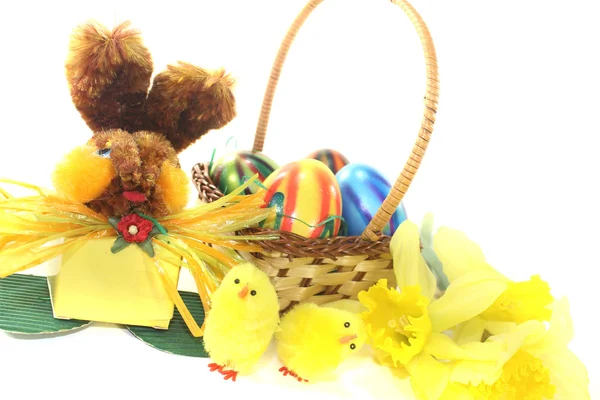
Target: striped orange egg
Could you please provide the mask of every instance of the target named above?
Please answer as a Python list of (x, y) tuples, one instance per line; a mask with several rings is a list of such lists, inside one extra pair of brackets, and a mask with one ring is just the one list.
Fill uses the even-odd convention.
[(306, 158), (316, 159), (322, 162), (328, 166), (332, 171), (335, 174), (346, 165), (349, 164), (348, 159), (338, 151), (331, 149), (320, 149), (309, 154)]
[(305, 159), (285, 165), (273, 172), (263, 183), (267, 188), (265, 200), (269, 207), (276, 207), (276, 216), (271, 217), (264, 222), (263, 227), (284, 231), (292, 232), (308, 238), (323, 238), (335, 236), (340, 232), (342, 209), (341, 193), (336, 178), (330, 169), (322, 162), (312, 159)]

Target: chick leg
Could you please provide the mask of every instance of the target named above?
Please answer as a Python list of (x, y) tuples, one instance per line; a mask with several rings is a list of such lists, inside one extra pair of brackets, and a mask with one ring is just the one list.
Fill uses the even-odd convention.
[(226, 370), (224, 365), (220, 365), (215, 363), (212, 363), (208, 365), (208, 366), (211, 372), (213, 372), (217, 371), (223, 375), (225, 380), (231, 379), (232, 381), (236, 381), (237, 376), (238, 372), (233, 370)]
[(300, 377), (294, 372), (288, 369), (288, 368), (284, 366), (280, 368), (279, 371), (283, 373), (284, 376), (288, 376), (288, 375), (298, 380), (298, 382), (307, 382), (309, 381)]

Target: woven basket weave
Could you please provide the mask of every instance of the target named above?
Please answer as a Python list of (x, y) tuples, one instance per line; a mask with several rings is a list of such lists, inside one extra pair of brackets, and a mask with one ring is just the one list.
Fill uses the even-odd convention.
[[(430, 34), (422, 18), (408, 2), (403, 0), (390, 0), (402, 9), (410, 19), (419, 34), (425, 57), (427, 78), (424, 100), (424, 116), (411, 154), (402, 171), (382, 205), (360, 237), (337, 237), (326, 239), (310, 239), (288, 232), (255, 228), (243, 233), (262, 234), (278, 233), (280, 239), (259, 241), (262, 252), (243, 255), (258, 266), (270, 276), (279, 295), (281, 312), (285, 312), (297, 303), (308, 302), (322, 304), (342, 299), (355, 299), (360, 291), (367, 289), (382, 278), (386, 278), (391, 288), (396, 285), (389, 245), (391, 237), (380, 234), (402, 200), (419, 167), (431, 137), (437, 109), (439, 86), (436, 53)], [(253, 151), (262, 152), (276, 86), (289, 49), (297, 33), (309, 15), (324, 0), (310, 0), (297, 17), (289, 29), (280, 47), (271, 71), (254, 140)], [(224, 196), (210, 180), (207, 163), (199, 163), (193, 167), (192, 177), (199, 194), (199, 200), (210, 202)]]

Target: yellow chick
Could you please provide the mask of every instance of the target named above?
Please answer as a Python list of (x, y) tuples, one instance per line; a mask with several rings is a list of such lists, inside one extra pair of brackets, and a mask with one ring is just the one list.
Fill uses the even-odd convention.
[(327, 307), (322, 307), (309, 303), (297, 305), (283, 317), (279, 328), (275, 335), (278, 356), (284, 365), (280, 370), (285, 376), (290, 375), (300, 381), (307, 381), (322, 377), (334, 371), (345, 358), (351, 354), (358, 351), (365, 343), (367, 334), (363, 322), (358, 314), (343, 310)]
[(244, 263), (232, 268), (226, 275), (212, 297), (212, 307), (207, 317), (203, 337), (205, 348), (214, 363), (208, 364), (211, 371), (219, 371), (226, 380), (231, 378), (235, 382), (238, 373), (245, 374), (249, 373), (254, 365), (265, 352), (279, 323), (279, 311), (278, 296), (268, 276), (251, 263)]

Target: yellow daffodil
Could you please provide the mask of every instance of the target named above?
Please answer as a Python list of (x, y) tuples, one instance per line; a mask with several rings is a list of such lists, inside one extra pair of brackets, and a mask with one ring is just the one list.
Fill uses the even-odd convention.
[(493, 303), (490, 307), (481, 313), (482, 318), (489, 320), (521, 323), (529, 320), (550, 321), (551, 313), (548, 307), (554, 300), (551, 294), (549, 285), (537, 275), (531, 277), (529, 281), (514, 282), (498, 272), (486, 262), (484, 255), (479, 246), (473, 242), (462, 232), (442, 226), (434, 235), (433, 246), (436, 254), (443, 266), (443, 271), (451, 283), (469, 273), (476, 271), (481, 271), (495, 276), (505, 281), (506, 289)]
[(436, 279), (423, 258), (420, 251), (418, 226), (409, 221), (404, 221), (395, 233), (390, 244), (394, 262), (394, 270), (400, 290), (387, 288), (387, 280), (381, 280), (367, 291), (359, 292), (359, 300), (368, 310), (361, 314), (366, 324), (370, 343), (380, 363), (395, 368), (404, 368), (411, 379), (411, 384), (415, 393), (421, 399), (438, 400), (447, 389), (451, 370), (448, 360), (495, 361), (502, 351), (500, 343), (484, 345), (479, 340), (459, 345), (443, 332), (480, 314), (490, 307), (507, 288), (507, 282), (500, 275), (481, 270), (469, 271), (452, 282), (440, 298), (435, 299)]
[[(588, 388), (589, 382), (586, 368), (574, 354), (567, 347), (574, 333), (567, 300), (563, 298), (550, 306), (553, 312), (549, 327), (540, 321), (532, 320), (519, 324), (507, 322), (491, 322), (474, 319), (467, 324), (456, 337), (457, 342), (467, 341), (474, 337), (482, 337), (486, 333), (491, 336), (482, 344), (496, 346), (499, 342), (504, 349), (500, 357), (495, 361), (481, 361), (465, 360), (452, 363), (451, 383), (448, 387), (463, 395), (468, 391), (473, 399), (513, 400), (572, 399), (583, 400), (590, 399)], [(451, 397), (451, 393), (447, 390), (444, 399), (458, 399), (462, 397)]]

